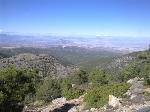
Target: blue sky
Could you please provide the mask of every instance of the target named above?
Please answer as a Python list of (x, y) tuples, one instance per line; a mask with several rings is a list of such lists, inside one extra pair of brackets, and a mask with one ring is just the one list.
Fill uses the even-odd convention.
[(55, 35), (98, 35), (121, 36), (131, 36), (150, 37), (150, 0), (0, 0), (0, 31), (10, 32), (29, 33), (31, 32), (40, 34), (47, 33)]

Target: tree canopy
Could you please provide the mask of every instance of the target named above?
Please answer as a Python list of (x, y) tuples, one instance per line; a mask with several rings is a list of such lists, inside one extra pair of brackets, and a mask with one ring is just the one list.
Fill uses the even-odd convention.
[(88, 78), (89, 82), (92, 82), (92, 85), (95, 86), (100, 86), (106, 84), (108, 84), (108, 81), (106, 75), (105, 69), (97, 70), (99, 69), (94, 69), (90, 72), (89, 72), (88, 76), (90, 76)]
[(24, 101), (26, 95), (29, 94), (34, 94), (36, 90), (35, 83), (38, 82), (38, 77), (36, 71), (37, 70), (33, 70), (25, 69), (18, 70), (13, 66), (9, 66), (9, 67), (1, 71), (0, 72), (0, 110), (3, 112), (17, 111), (16, 112), (21, 110), (19, 110), (21, 106), (22, 105), (18, 105)]

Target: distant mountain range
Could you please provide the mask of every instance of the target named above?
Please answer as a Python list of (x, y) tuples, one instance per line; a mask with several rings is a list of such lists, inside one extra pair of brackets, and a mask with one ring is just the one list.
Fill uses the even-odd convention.
[(73, 46), (84, 47), (88, 47), (92, 48), (99, 47), (107, 49), (113, 49), (125, 51), (130, 52), (137, 51), (141, 51), (145, 50), (149, 48), (150, 40), (150, 38), (146, 37), (122, 37), (104, 36), (86, 37), (81, 37), (69, 36), (63, 37), (65, 36), (46, 36), (42, 35), (38, 36), (26, 36), (18, 35), (2, 34), (1, 32), (0, 37), (0, 47), (10, 48), (11, 47), (41, 47), (39, 48), (46, 47), (51, 47), (56, 46), (54, 47), (61, 46), (65, 47), (68, 46)]
[(52, 41), (52, 45), (65, 46), (76, 46), (76, 44), (69, 40), (60, 39), (58, 40), (57, 40), (53, 42)]

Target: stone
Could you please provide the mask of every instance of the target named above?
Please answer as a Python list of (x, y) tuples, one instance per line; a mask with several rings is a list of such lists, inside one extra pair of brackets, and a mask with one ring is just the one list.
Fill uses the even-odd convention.
[(28, 110), (28, 106), (24, 106), (24, 107), (22, 112), (26, 112)]
[(145, 90), (144, 88), (144, 92), (150, 93), (150, 88), (146, 88)]
[(145, 101), (142, 96), (143, 95), (137, 95), (137, 96), (132, 98), (131, 101), (133, 104), (144, 104), (144, 100)]
[(143, 89), (144, 89), (143, 85), (137, 82), (138, 83), (133, 84), (130, 88), (131, 93), (134, 94), (140, 94), (144, 92)]
[(75, 84), (72, 84), (72, 87), (75, 87)]
[(144, 93), (143, 89), (140, 89), (136, 88), (133, 93), (143, 94)]
[(114, 97), (116, 96), (110, 95), (109, 96), (109, 100), (108, 104), (111, 106), (116, 107), (121, 105), (121, 102), (120, 104), (121, 100), (121, 99)]
[(98, 110), (96, 108), (92, 108), (91, 107), (90, 111), (94, 112)]
[(130, 96), (131, 95), (131, 91), (129, 90), (123, 95), (127, 95)]
[(60, 98), (58, 98), (52, 101), (53, 104), (62, 103), (66, 101), (66, 98), (64, 97)]
[(68, 112), (78, 112), (77, 108), (76, 107), (75, 105), (74, 107), (69, 110)]
[(144, 78), (141, 78), (140, 81), (144, 81)]
[(128, 83), (133, 83), (133, 79), (131, 79), (126, 82)]
[(132, 99), (138, 95), (132, 94), (130, 98), (131, 99)]
[(132, 83), (132, 84), (136, 83), (141, 79), (138, 77), (133, 78), (135, 79), (131, 79), (126, 82), (128, 83)]

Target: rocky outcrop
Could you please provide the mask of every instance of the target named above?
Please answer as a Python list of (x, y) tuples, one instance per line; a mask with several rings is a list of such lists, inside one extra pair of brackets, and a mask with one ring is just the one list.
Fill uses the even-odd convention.
[(140, 82), (140, 78), (138, 77), (133, 78), (135, 79), (131, 79), (126, 82), (129, 83), (133, 84), (138, 82), (139, 80)]
[[(68, 100), (70, 101), (65, 101), (65, 98), (61, 98), (61, 100), (59, 99), (60, 100), (56, 99), (55, 101), (58, 101), (54, 103), (43, 108), (39, 108), (38, 111), (43, 112), (83, 112), (83, 110), (85, 106), (85, 102), (83, 102), (84, 95), (80, 96), (78, 99)], [(59, 102), (60, 101), (62, 102)]]
[(130, 88), (131, 93), (134, 94), (141, 94), (145, 91), (143, 91), (144, 88), (142, 84), (138, 82), (136, 83), (134, 83)]
[(116, 96), (110, 95), (109, 96), (109, 100), (108, 104), (111, 106), (116, 107), (121, 105), (121, 102), (120, 104), (121, 100), (121, 99), (114, 97)]
[(126, 94), (130, 97), (130, 102), (133, 104), (138, 104), (136, 105), (140, 104), (138, 105), (144, 105), (144, 103), (146, 99), (145, 97), (144, 99), (144, 95), (145, 91), (144, 87), (142, 83), (143, 83), (143, 79), (141, 77), (141, 79), (137, 77), (133, 78), (135, 79), (129, 79), (131, 80), (127, 81), (127, 83), (131, 83), (132, 85), (129, 90), (128, 90)]
[(53, 105), (54, 104), (62, 103), (66, 101), (66, 98), (64, 97), (60, 98), (58, 98), (52, 101)]

